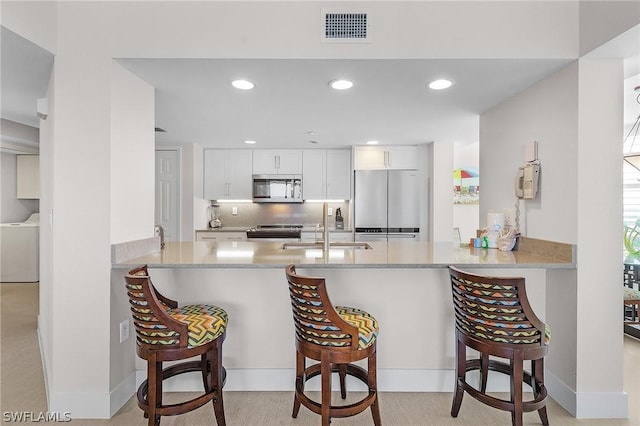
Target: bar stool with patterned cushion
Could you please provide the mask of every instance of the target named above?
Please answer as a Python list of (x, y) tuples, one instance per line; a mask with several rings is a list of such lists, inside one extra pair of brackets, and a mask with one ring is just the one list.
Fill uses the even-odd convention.
[[(137, 337), (137, 355), (147, 361), (147, 378), (140, 386), (137, 392), (138, 404), (148, 419), (148, 426), (159, 426), (161, 416), (184, 414), (212, 401), (218, 426), (225, 426), (225, 420), (222, 393), (226, 372), (222, 365), (222, 344), (225, 338), (228, 319), (227, 313), (220, 307), (209, 305), (186, 305), (179, 308), (177, 302), (165, 297), (156, 290), (152, 283), (146, 265), (131, 270), (125, 277), (126, 287)], [(204, 393), (190, 400), (175, 404), (163, 404), (162, 391), (163, 381), (171, 377), (188, 372), (201, 372), (204, 385)], [(184, 361), (163, 369), (163, 362), (184, 360), (200, 355), (200, 360)]]
[[(371, 406), (375, 426), (381, 425), (377, 391), (376, 342), (378, 331), (378, 324), (375, 318), (361, 309), (333, 305), (329, 299), (324, 278), (305, 277), (297, 274), (294, 265), (289, 265), (286, 270), (295, 328), (296, 354), (296, 377), (294, 403), (292, 417), (297, 417), (301, 404), (322, 417), (322, 426), (328, 426), (333, 417), (347, 417), (360, 413)], [(338, 372), (342, 399), (347, 398), (345, 380), (347, 375), (357, 378), (368, 386), (368, 394), (360, 401), (346, 405), (331, 405), (331, 372)], [(306, 380), (321, 375), (321, 404), (307, 397), (304, 392)], [(368, 363), (366, 370), (352, 362), (367, 359)], [(321, 361), (306, 368), (306, 358)]]
[[(455, 314), (456, 336), (456, 383), (451, 412), (452, 417), (457, 417), (465, 391), (478, 400), (492, 407), (511, 412), (512, 424), (519, 426), (523, 423), (523, 412), (538, 411), (542, 424), (549, 425), (546, 409), (547, 391), (544, 382), (544, 358), (547, 353), (550, 336), (550, 330), (534, 313), (527, 298), (524, 278), (507, 278), (489, 277), (472, 274), (450, 267), (451, 284)], [(489, 370), (510, 375), (510, 400), (504, 400), (486, 393), (487, 378)], [(480, 370), (480, 381), (478, 389), (467, 382), (466, 373), (474, 370)], [(533, 400), (523, 401), (523, 383), (529, 384), (533, 391)], [(467, 360), (467, 346), (481, 353), (479, 358)], [(524, 371), (522, 363), (527, 360), (531, 360), (531, 373)], [(505, 359), (509, 362), (489, 359), (489, 356)]]
[(640, 324), (640, 291), (624, 286), (624, 303), (625, 313), (624, 324)]

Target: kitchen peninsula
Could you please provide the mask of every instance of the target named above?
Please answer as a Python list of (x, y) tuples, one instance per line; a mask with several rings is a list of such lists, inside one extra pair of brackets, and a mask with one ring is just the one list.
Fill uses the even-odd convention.
[[(452, 244), (414, 241), (370, 242), (367, 248), (340, 247), (338, 242), (327, 252), (320, 247), (283, 248), (283, 242), (222, 241), (218, 242), (168, 242), (165, 249), (147, 255), (113, 264), (112, 288), (125, 315), (127, 311), (124, 289), (118, 294), (126, 271), (136, 265), (147, 264), (154, 284), (159, 291), (181, 303), (214, 303), (225, 308), (231, 318), (223, 353), (225, 365), (229, 372), (226, 390), (292, 390), (294, 385), (294, 338), (289, 297), (284, 272), (284, 266), (294, 262), (301, 274), (326, 277), (332, 303), (359, 306), (375, 315), (381, 324), (379, 346), (379, 385), (383, 391), (451, 391), (454, 381), (454, 327), (447, 267), (452, 264), (471, 271), (507, 276), (523, 276), (527, 278), (527, 291), (534, 309), (545, 321), (547, 285), (556, 285), (552, 271), (575, 271), (575, 246), (531, 239), (521, 239), (518, 251), (504, 252), (494, 249), (456, 247)], [(175, 384), (177, 390), (198, 389), (199, 383), (196, 378)], [(138, 359), (136, 366), (138, 380), (145, 376), (144, 366)], [(504, 382), (501, 389), (509, 389)]]

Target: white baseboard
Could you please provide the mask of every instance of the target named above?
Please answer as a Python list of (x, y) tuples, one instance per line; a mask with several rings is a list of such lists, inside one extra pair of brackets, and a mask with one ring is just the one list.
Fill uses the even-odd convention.
[[(577, 393), (548, 371), (545, 371), (545, 379), (549, 395), (576, 418), (628, 418), (628, 396), (625, 392), (611, 393)], [(129, 376), (108, 395), (96, 394), (56, 394), (52, 396), (50, 411), (70, 411), (73, 418), (109, 418), (126, 403), (146, 377), (146, 370), (138, 370)], [(378, 389), (382, 392), (452, 392), (454, 384), (454, 370), (447, 370), (378, 369)], [(224, 391), (293, 391), (295, 380), (295, 369), (229, 369)], [(190, 373), (168, 379), (164, 384), (164, 390), (170, 392), (202, 392), (202, 379), (200, 373)], [(488, 392), (509, 392), (508, 376), (491, 372), (488, 383)], [(359, 380), (348, 377), (348, 388), (354, 391), (366, 391), (366, 387)], [(306, 388), (311, 391), (320, 391), (320, 379), (317, 377), (308, 382)], [(467, 379), (472, 383), (478, 380), (477, 372), (470, 372)], [(338, 389), (337, 377), (334, 377), (333, 386)], [(109, 401), (108, 409), (105, 409), (105, 401)], [(526, 385), (524, 391), (530, 391)]]
[(49, 412), (68, 413), (72, 420), (85, 418), (96, 419), (108, 419), (111, 417), (109, 401), (110, 397), (109, 393), (93, 392), (83, 392), (79, 393), (75, 392), (52, 392), (50, 396)]
[(576, 415), (576, 404), (577, 398), (576, 391), (567, 385), (548, 370), (545, 370), (545, 385), (547, 388), (548, 394), (566, 410), (575, 417)]
[(628, 395), (624, 392), (579, 392), (576, 405), (577, 408), (575, 417), (579, 419), (624, 419), (628, 418)]
[(49, 378), (44, 349), (45, 346), (43, 342), (41, 331), (42, 330), (41, 321), (42, 318), (40, 314), (37, 317), (37, 332), (39, 348), (42, 366), (43, 372), (43, 376), (45, 388), (45, 394), (48, 407), (49, 405), (49, 389), (48, 376)]
[(624, 392), (577, 392), (571, 388), (547, 370), (545, 372), (545, 382), (550, 396), (572, 415), (579, 419), (623, 419), (628, 418), (628, 395)]
[(113, 389), (110, 393), (110, 417), (114, 415), (131, 397), (136, 391), (136, 373), (132, 372), (128, 377)]

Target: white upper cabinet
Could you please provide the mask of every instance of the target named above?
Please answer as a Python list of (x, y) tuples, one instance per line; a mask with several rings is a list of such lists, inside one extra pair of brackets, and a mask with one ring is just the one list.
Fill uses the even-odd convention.
[(354, 170), (380, 170), (399, 169), (412, 170), (418, 168), (417, 155), (417, 146), (356, 146), (354, 149)]
[(16, 192), (16, 197), (19, 199), (40, 199), (39, 170), (39, 155), (16, 155), (16, 179), (17, 183)]
[(304, 199), (335, 199), (346, 200), (351, 198), (351, 183), (350, 150), (340, 149), (332, 150), (311, 149), (307, 150), (303, 150), (303, 195)]
[(253, 150), (253, 174), (302, 174), (302, 150), (296, 149), (284, 149), (280, 150)]
[(252, 199), (252, 150), (239, 149), (233, 150), (204, 149), (204, 198), (210, 200), (235, 199)]

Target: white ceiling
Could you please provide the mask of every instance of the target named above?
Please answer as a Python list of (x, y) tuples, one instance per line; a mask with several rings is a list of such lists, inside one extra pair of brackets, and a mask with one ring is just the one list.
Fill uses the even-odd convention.
[[(437, 140), (466, 143), (478, 141), (478, 115), (552, 73), (564, 65), (568, 60), (351, 60), (204, 59), (120, 59), (121, 64), (156, 88), (156, 126), (165, 129), (167, 133), (157, 133), (157, 141), (165, 143), (194, 142), (207, 147), (245, 147), (243, 140), (257, 140), (255, 147), (342, 147), (377, 140), (382, 144), (416, 144)], [(426, 88), (428, 82), (441, 77), (452, 79), (455, 83), (449, 90), (435, 91)], [(334, 91), (327, 83), (335, 78), (348, 78), (356, 83), (349, 91)], [(257, 85), (252, 91), (240, 91), (229, 84), (236, 78), (249, 79)]]
[(34, 44), (5, 28), (0, 27), (0, 63), (1, 97), (0, 110), (1, 118), (34, 127), (39, 127), (39, 120), (36, 113), (37, 98), (45, 98), (54, 57), (51, 53)]
[[(167, 133), (156, 133), (157, 141), (165, 144), (197, 143), (207, 147), (248, 147), (241, 142), (247, 139), (257, 140), (256, 148), (287, 147), (345, 147), (374, 139), (383, 144), (417, 144), (436, 140), (463, 143), (477, 142), (479, 114), (553, 73), (571, 60), (556, 59), (443, 59), (431, 60), (373, 59), (369, 60), (187, 59), (119, 59), (120, 63), (156, 88), (156, 126), (165, 129)], [(54, 55), (2, 27), (0, 35), (1, 47), (1, 118), (36, 127), (40, 124), (36, 114), (36, 100), (45, 96)], [(451, 78), (455, 83), (449, 90), (435, 91), (426, 88), (427, 82), (440, 77)], [(349, 78), (356, 82), (352, 90), (339, 92), (329, 88), (328, 82), (336, 78)], [(257, 83), (252, 91), (239, 91), (229, 85), (232, 80), (242, 77)], [(635, 57), (625, 62), (633, 64), (639, 60)]]

